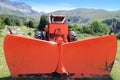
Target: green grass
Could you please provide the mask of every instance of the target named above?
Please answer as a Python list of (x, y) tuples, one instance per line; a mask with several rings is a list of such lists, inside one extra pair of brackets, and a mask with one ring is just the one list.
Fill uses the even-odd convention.
[(117, 51), (116, 60), (114, 66), (112, 70), (111, 76), (112, 76), (114, 80), (120, 80), (120, 39), (118, 42), (118, 47)]
[(3, 49), (3, 41), (4, 37), (0, 37), (0, 78), (10, 76), (10, 74), (6, 63), (5, 58), (3, 52), (4, 54)]
[[(9, 77), (10, 75), (10, 73), (7, 66), (5, 59), (3, 48), (3, 44), (4, 36), (10, 32), (6, 29), (0, 31), (2, 31), (2, 38), (0, 35), (0, 78), (6, 77)], [(33, 30), (32, 28), (28, 28), (24, 26), (23, 27), (13, 26), (9, 28), (13, 29), (12, 30), (14, 34), (21, 35), (20, 33), (22, 32), (24, 34), (21, 34), (27, 37), (33, 37), (33, 33), (34, 35)], [(28, 33), (31, 33), (31, 35), (28, 35)], [(0, 79), (0, 80), (1, 80), (2, 79)], [(5, 80), (6, 80), (6, 79), (5, 78)]]
[[(21, 79), (17, 79), (9, 77), (10, 75), (7, 65), (5, 59), (3, 49), (3, 41), (4, 37), (0, 37), (0, 80), (24, 80), (20, 78)], [(120, 80), (120, 40), (118, 40), (118, 49), (116, 59), (114, 66), (112, 70), (111, 76), (113, 79), (114, 80)], [(38, 79), (23, 79), (26, 80), (38, 80)], [(40, 78), (39, 80), (42, 80)]]

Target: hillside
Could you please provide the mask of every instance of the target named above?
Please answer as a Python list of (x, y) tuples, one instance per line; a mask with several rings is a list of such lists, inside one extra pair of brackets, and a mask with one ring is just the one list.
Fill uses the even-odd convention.
[(31, 8), (32, 7), (24, 3), (20, 2), (14, 2), (10, 0), (0, 0), (0, 15), (4, 15), (15, 16), (24, 18), (33, 19), (35, 20), (37, 16), (38, 17), (40, 15), (39, 12), (36, 11)]
[(57, 13), (64, 14), (71, 16), (79, 16), (93, 18), (104, 18), (117, 17), (120, 13), (120, 11), (108, 11), (100, 9), (93, 9), (81, 8), (77, 8), (79, 9), (69, 10), (61, 10), (53, 12), (51, 13), (55, 14), (59, 14)]
[[(66, 15), (69, 19), (70, 17), (71, 23), (75, 23), (82, 24), (86, 23), (92, 20), (93, 19), (99, 19), (101, 20), (113, 18), (120, 18), (120, 11), (108, 11), (100, 9), (93, 9), (81, 8), (77, 8), (79, 9), (69, 10), (60, 10), (48, 13), (46, 13), (47, 15), (56, 14), (62, 14)], [(12, 18), (16, 18), (26, 20), (35, 20), (33, 21), (39, 22), (39, 19), (40, 15), (44, 14), (45, 13), (40, 13), (34, 10), (33, 10), (31, 6), (21, 2), (16, 2), (9, 0), (0, 0), (0, 15), (8, 15), (14, 17)]]
[(101, 20), (113, 18), (120, 18), (120, 11), (108, 11), (100, 9), (93, 9), (81, 8), (77, 8), (79, 9), (69, 10), (61, 10), (49, 13), (47, 14), (63, 14), (69, 16), (73, 24), (74, 23), (85, 23), (93, 19), (100, 19)]

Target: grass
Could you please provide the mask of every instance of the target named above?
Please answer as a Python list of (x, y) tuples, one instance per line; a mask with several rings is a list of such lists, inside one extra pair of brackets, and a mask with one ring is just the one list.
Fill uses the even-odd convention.
[(118, 47), (117, 51), (116, 60), (113, 68), (112, 71), (111, 75), (114, 80), (120, 80), (120, 39), (118, 42)]
[(3, 49), (3, 41), (4, 37), (0, 37), (0, 78), (10, 76), (10, 74), (5, 60)]
[[(0, 80), (24, 80), (20, 78), (18, 79), (17, 79), (9, 77), (10, 75), (7, 65), (5, 59), (3, 49), (3, 41), (4, 37), (0, 37)], [(120, 80), (120, 40), (118, 40), (118, 47), (116, 59), (114, 66), (112, 70), (111, 76), (113, 79), (114, 80)], [(38, 79), (23, 79), (26, 80), (38, 80)], [(39, 80), (42, 80), (40, 78)]]
[[(9, 71), (6, 63), (4, 54), (3, 49), (3, 44), (4, 36), (10, 32), (6, 29), (5, 29), (3, 30), (2, 31), (2, 36), (0, 36), (0, 78), (6, 77), (9, 77), (10, 76), (10, 72)], [(21, 27), (15, 26), (11, 26), (13, 27), (9, 27), (12, 29), (13, 33), (19, 35), (23, 35), (27, 37), (33, 37), (33, 29), (25, 27), (26, 26)], [(28, 33), (31, 33), (31, 35), (28, 35)], [(2, 79), (0, 79), (0, 80), (1, 80)]]

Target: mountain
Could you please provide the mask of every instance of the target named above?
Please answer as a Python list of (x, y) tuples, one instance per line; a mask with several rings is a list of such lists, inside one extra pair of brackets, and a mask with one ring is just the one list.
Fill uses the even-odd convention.
[(31, 6), (28, 5), (24, 3), (20, 2), (16, 2), (9, 0), (0, 0), (0, 15), (7, 15), (20, 17), (32, 19), (36, 19), (35, 18), (40, 16), (40, 13), (32, 9)]
[(77, 8), (79, 9), (69, 10), (60, 10), (49, 13), (48, 12), (49, 16), (51, 14), (63, 14), (69, 16), (69, 18), (70, 18), (72, 23), (86, 23), (94, 19), (104, 20), (105, 19), (116, 18), (120, 18), (120, 11), (110, 11), (99, 9), (93, 9), (81, 8)]
[(13, 13), (14, 12), (23, 14), (28, 15), (30, 15), (33, 14), (31, 15), (35, 14), (39, 14), (37, 11), (33, 10), (32, 9), (30, 6), (24, 3), (19, 2), (15, 2), (8, 0), (0, 0), (0, 9), (1, 13), (9, 12)]
[(13, 16), (11, 17), (16, 18), (24, 20), (35, 20), (33, 21), (39, 22), (40, 16), (40, 15), (47, 14), (45, 15), (58, 14), (63, 14), (67, 16), (69, 19), (70, 17), (70, 22), (73, 23), (83, 24), (88, 22), (94, 19), (99, 19), (101, 20), (113, 18), (120, 18), (120, 11), (108, 11), (100, 9), (94, 9), (80, 8), (72, 10), (60, 10), (48, 13), (46, 13), (43, 11), (40, 12), (40, 13), (32, 9), (31, 6), (30, 6), (26, 4), (21, 2), (17, 2), (9, 0), (0, 0), (0, 15), (4, 15)]

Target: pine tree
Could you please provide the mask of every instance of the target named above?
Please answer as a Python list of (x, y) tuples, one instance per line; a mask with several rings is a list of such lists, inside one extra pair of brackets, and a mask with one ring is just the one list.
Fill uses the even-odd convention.
[(27, 24), (27, 27), (32, 28), (34, 27), (34, 25), (33, 21), (30, 20)]
[(6, 17), (4, 21), (5, 25), (11, 26), (11, 21), (10, 17)]
[(46, 15), (42, 15), (40, 19), (39, 25), (38, 25), (37, 29), (40, 30), (44, 30), (45, 25), (49, 24), (48, 23), (48, 19)]

